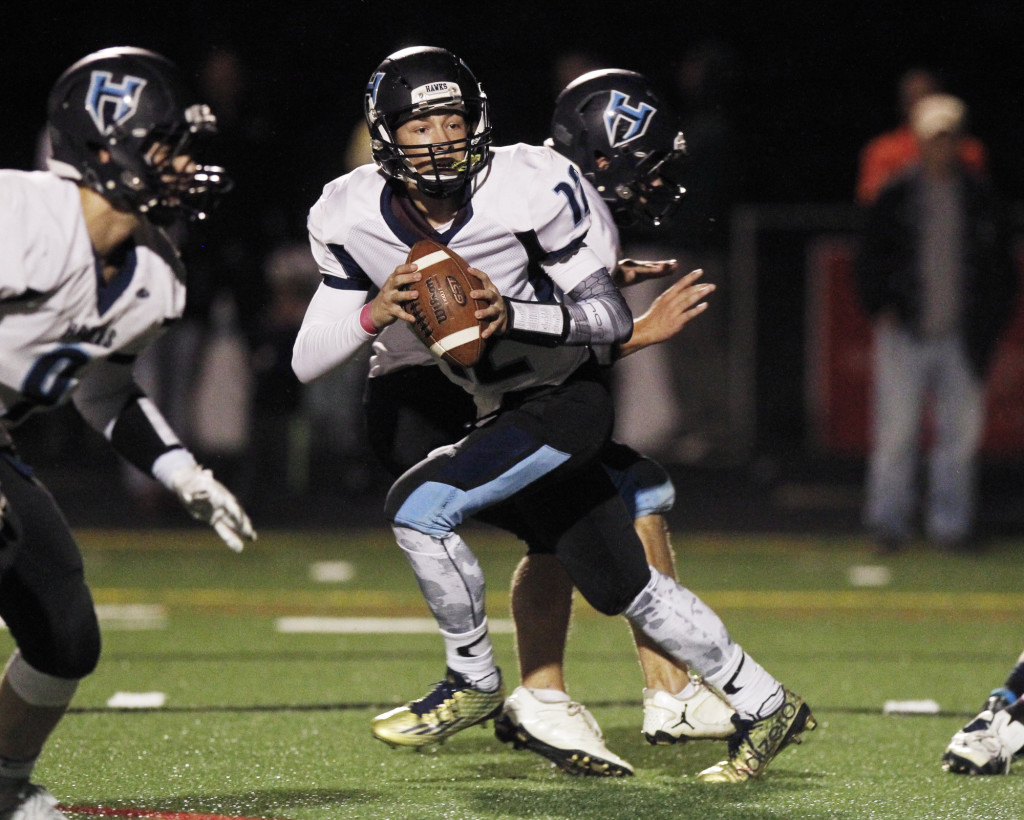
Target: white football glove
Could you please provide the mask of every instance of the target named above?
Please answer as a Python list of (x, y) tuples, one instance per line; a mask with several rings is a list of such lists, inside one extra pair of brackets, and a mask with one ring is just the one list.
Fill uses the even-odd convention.
[(257, 537), (249, 518), (234, 495), (214, 477), (211, 471), (196, 463), (177, 468), (169, 478), (169, 486), (177, 495), (192, 517), (210, 524), (228, 547), (237, 552), (241, 552), (244, 546), (243, 538), (254, 542)]

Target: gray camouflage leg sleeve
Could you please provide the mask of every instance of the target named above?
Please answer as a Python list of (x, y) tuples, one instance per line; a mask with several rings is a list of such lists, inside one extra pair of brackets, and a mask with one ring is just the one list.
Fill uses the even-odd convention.
[(724, 624), (714, 611), (689, 590), (652, 568), (650, 581), (624, 613), (627, 619), (647, 635), (674, 658), (685, 663), (706, 677), (714, 675), (733, 657), (735, 647)]
[(412, 568), (424, 597), (442, 631), (449, 633), (467, 633), (485, 624), (485, 586), (483, 572), (475, 556), (460, 536), (452, 533), (442, 538), (425, 534), (406, 527), (394, 526), (393, 531)]

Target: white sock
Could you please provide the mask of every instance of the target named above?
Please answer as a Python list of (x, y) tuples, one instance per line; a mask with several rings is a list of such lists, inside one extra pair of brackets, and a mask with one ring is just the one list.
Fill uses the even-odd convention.
[(750, 720), (757, 720), (764, 717), (778, 709), (784, 701), (784, 693), (782, 685), (738, 645), (733, 644), (731, 657), (722, 668), (713, 675), (706, 677), (706, 681), (724, 695), (727, 700), (741, 717)]
[(476, 688), (492, 693), (500, 686), (501, 678), (495, 663), (493, 648), (487, 627), (487, 620), (485, 617), (481, 625), (469, 632), (459, 633), (451, 633), (440, 630), (444, 640), (448, 667), (461, 675)]
[(543, 689), (527, 687), (529, 692), (539, 701), (545, 703), (566, 703), (570, 701), (570, 697), (567, 693), (560, 690), (552, 689)]

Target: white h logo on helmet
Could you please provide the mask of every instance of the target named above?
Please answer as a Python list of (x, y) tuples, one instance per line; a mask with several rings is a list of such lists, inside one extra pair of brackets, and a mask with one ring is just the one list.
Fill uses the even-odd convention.
[(145, 79), (128, 75), (119, 83), (113, 82), (113, 75), (110, 71), (97, 70), (92, 72), (90, 87), (86, 97), (85, 106), (100, 133), (106, 135), (110, 133), (115, 126), (130, 118), (136, 113), (143, 89), (147, 83)]

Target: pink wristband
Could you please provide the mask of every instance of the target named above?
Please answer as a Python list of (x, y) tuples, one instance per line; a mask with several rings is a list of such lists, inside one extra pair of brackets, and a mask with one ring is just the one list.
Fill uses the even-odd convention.
[(361, 328), (367, 333), (371, 335), (375, 335), (379, 332), (370, 315), (371, 303), (366, 303), (362, 308), (359, 315), (359, 320)]

